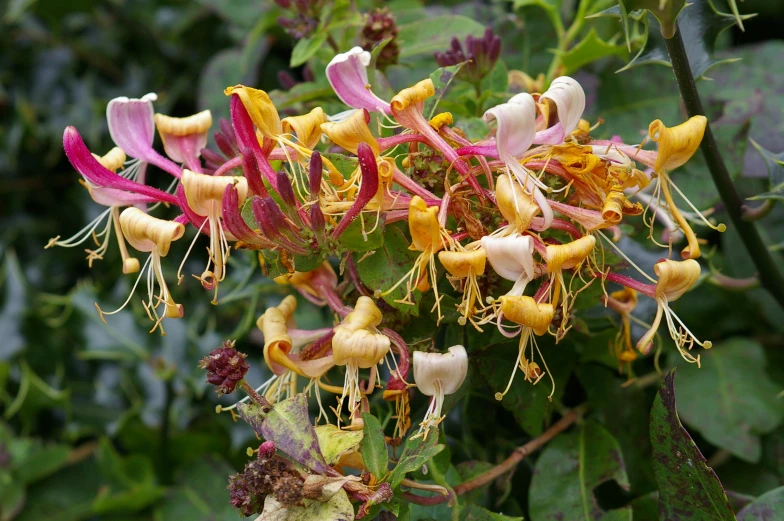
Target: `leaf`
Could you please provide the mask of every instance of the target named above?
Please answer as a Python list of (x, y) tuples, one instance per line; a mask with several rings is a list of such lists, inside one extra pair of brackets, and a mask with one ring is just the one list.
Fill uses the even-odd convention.
[(692, 521), (710, 520), (717, 521), (733, 521), (735, 517), (726, 495), (714, 471), (706, 465), (706, 460), (694, 443), (690, 435), (683, 427), (678, 417), (674, 384), (674, 371), (666, 376), (652, 407), (650, 429), (653, 452), (654, 475), (658, 484), (660, 496), (659, 505), (660, 518), (665, 520), (674, 519), (688, 519)]
[[(648, 411), (652, 400), (652, 396), (635, 386), (623, 386), (624, 380), (608, 369), (595, 364), (581, 364), (577, 370), (577, 375), (592, 407), (592, 417), (601, 422), (618, 441), (622, 451), (632, 490), (648, 491), (656, 487), (650, 457), (651, 449), (648, 425), (649, 419)], [(599, 342), (606, 352), (608, 347), (606, 342)]]
[(319, 442), (308, 415), (307, 398), (301, 393), (274, 405), (270, 411), (265, 414), (257, 404), (245, 404), (237, 409), (245, 421), (249, 423), (259, 435), (263, 436), (265, 440), (274, 442), (277, 449), (299, 463), (319, 474), (325, 474), (327, 470), (324, 457), (320, 451)]
[(769, 189), (767, 192), (747, 198), (751, 200), (763, 200), (767, 199), (780, 200), (784, 200), (784, 152), (774, 154), (764, 148), (751, 138), (750, 141), (763, 159), (767, 170), (769, 182)]
[(659, 501), (658, 492), (654, 491), (639, 497), (635, 499), (629, 504), (632, 508), (633, 516), (634, 521), (659, 521)]
[(683, 376), (680, 385), (680, 415), (685, 423), (698, 431), (708, 442), (725, 449), (743, 460), (753, 463), (760, 461), (761, 451), (760, 436), (775, 429), (784, 418), (784, 405), (775, 397), (780, 389), (765, 372), (766, 360), (762, 346), (751, 340), (736, 338), (725, 341), (701, 355), (701, 368), (686, 363), (678, 356), (675, 363)]
[[(260, 2), (248, 2), (245, 0), (198, 0), (198, 2), (214, 11), (221, 17), (246, 29), (250, 29), (256, 22), (260, 18), (269, 10), (274, 6)], [(233, 83), (227, 83), (228, 86)]]
[(334, 465), (340, 458), (343, 454), (356, 448), (363, 439), (363, 431), (353, 431), (343, 430), (333, 424), (315, 426), (315, 430), (321, 452), (328, 466), (329, 465)]
[(382, 480), (386, 475), (388, 471), (388, 457), (386, 444), (382, 427), (380, 423), (376, 417), (369, 413), (362, 413), (362, 417), (364, 421), (364, 437), (360, 445), (359, 451), (362, 455), (365, 467), (378, 481)]
[(443, 67), (437, 69), (433, 72), (429, 76), (435, 87), (435, 94), (425, 100), (424, 105), (423, 113), (426, 119), (431, 119), (435, 114), (439, 102), (443, 97), (447, 89), (460, 70), (467, 62), (463, 62), (456, 65)]
[(517, 10), (517, 9), (525, 7), (535, 6), (543, 9), (556, 31), (562, 33), (564, 29), (561, 17), (561, 10), (562, 0), (514, 0), (513, 5), (513, 9)]
[(24, 347), (25, 340), (21, 330), (23, 322), (23, 317), (27, 303), (27, 299), (24, 276), (17, 255), (12, 251), (7, 251), (3, 265), (3, 277), (0, 285), (4, 286), (4, 302), (0, 310), (0, 331), (3, 341), (0, 345), (0, 360), (9, 360)]
[(348, 226), (338, 239), (338, 243), (339, 249), (343, 251), (360, 252), (365, 252), (375, 250), (381, 247), (384, 242), (384, 226), (383, 221), (377, 224), (377, 215), (373, 212), (362, 212), (361, 215)]
[(447, 49), (453, 37), (461, 40), (470, 35), (477, 37), (482, 37), (486, 27), (472, 19), (461, 15), (441, 15), (430, 17), (400, 26), (397, 38), (401, 50), (399, 58), (402, 62), (406, 58), (421, 54), (430, 54)]
[[(732, 26), (735, 22), (732, 16), (717, 12), (711, 2), (695, 2), (687, 7), (680, 16), (679, 26), (692, 73), (695, 79), (706, 79), (705, 75), (708, 70), (723, 63), (731, 63), (738, 58), (730, 58), (720, 59), (715, 56), (715, 44), (718, 37), (724, 30)], [(664, 40), (656, 29), (658, 25), (657, 20), (648, 18), (650, 20), (647, 40), (637, 56), (622, 71), (634, 66), (649, 63), (660, 64), (671, 67), (670, 59)]]
[(646, 10), (652, 14), (658, 21), (661, 27), (661, 35), (665, 38), (672, 38), (675, 32), (675, 22), (679, 14), (686, 4), (685, 0), (620, 0), (620, 5), (625, 34), (628, 42), (628, 26), (627, 13), (638, 10)]
[[(408, 249), (408, 241), (398, 226), (391, 226), (386, 228), (383, 247), (370, 254), (354, 255), (358, 272), (363, 283), (373, 290), (385, 291), (395, 285), (412, 267), (419, 253)], [(381, 297), (391, 306), (417, 316), (421, 293), (415, 290), (412, 295), (414, 306), (394, 301), (401, 300), (407, 295), (404, 282), (392, 292)]]
[(354, 519), (354, 508), (345, 491), (341, 489), (326, 502), (304, 500), (305, 506), (297, 506), (285, 507), (269, 494), (265, 500), (264, 511), (255, 521), (309, 521), (313, 520), (326, 521), (349, 521)]
[(104, 438), (100, 440), (96, 456), (97, 462), (102, 474), (108, 481), (100, 490), (93, 503), (93, 510), (98, 513), (134, 512), (145, 508), (163, 496), (163, 489), (157, 485), (157, 479), (151, 461), (146, 457), (139, 454), (133, 454), (123, 458), (114, 449), (108, 439)]
[(459, 521), (523, 521), (524, 517), (512, 517), (492, 512), (476, 504), (471, 504), (466, 507), (461, 509)]
[(327, 39), (328, 33), (322, 30), (315, 33), (309, 37), (298, 40), (292, 51), (289, 67), (297, 67), (307, 62), (323, 45)]
[(210, 457), (202, 457), (179, 470), (180, 476), (175, 487), (171, 488), (162, 502), (155, 507), (155, 521), (211, 521), (237, 519), (237, 513), (231, 506), (226, 488), (229, 475), (233, 473), (234, 469), (224, 461)]
[(572, 432), (560, 435), (548, 444), (536, 463), (529, 493), (529, 512), (532, 521), (561, 520), (610, 520), (631, 519), (631, 508), (605, 512), (600, 508), (593, 493), (594, 489), (603, 483), (614, 479), (623, 490), (629, 490), (629, 483), (618, 442), (604, 428), (594, 421), (587, 421)]
[(737, 515), (737, 521), (774, 521), (784, 519), (784, 487), (780, 487), (769, 491), (759, 497), (740, 511)]
[(56, 519), (60, 521), (77, 521), (88, 518), (92, 512), (92, 504), (102, 484), (102, 478), (94, 459), (89, 459), (65, 469), (33, 485), (27, 489), (27, 500), (24, 508), (15, 521), (39, 521), (43, 519)]
[(396, 488), (405, 477), (408, 472), (412, 472), (418, 470), (434, 456), (442, 451), (446, 446), (438, 444), (437, 436), (430, 435), (426, 441), (421, 438), (414, 439), (410, 437), (406, 442), (402, 453), (397, 464), (390, 474), (386, 477), (385, 481), (389, 483), (392, 488)]
[(593, 28), (589, 33), (578, 43), (567, 51), (563, 52), (561, 56), (561, 63), (564, 68), (563, 74), (570, 75), (582, 67), (599, 59), (614, 55), (621, 57), (626, 56), (627, 51), (624, 46), (602, 40)]
[[(535, 385), (526, 381), (515, 365), (517, 357), (519, 340), (515, 340), (489, 345), (476, 359), (480, 373), (487, 382), (493, 393), (504, 391), (513, 372), (517, 371), (513, 383), (501, 402), (504, 408), (512, 413), (516, 421), (525, 432), (533, 437), (543, 432), (545, 423), (552, 414), (553, 406), (549, 398), (553, 388), (547, 375)], [(574, 365), (574, 352), (570, 346), (564, 345), (555, 347), (551, 340), (542, 337), (537, 339), (548, 366), (554, 372), (553, 377), (556, 383), (553, 397), (556, 402), (562, 396), (565, 384)]]

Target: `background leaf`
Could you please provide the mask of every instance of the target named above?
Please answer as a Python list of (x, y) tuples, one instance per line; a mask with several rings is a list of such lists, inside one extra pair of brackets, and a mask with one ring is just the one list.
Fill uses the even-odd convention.
[(388, 471), (388, 457), (386, 444), (382, 428), (377, 418), (369, 413), (362, 413), (362, 417), (364, 421), (364, 436), (360, 445), (359, 450), (362, 456), (366, 469), (378, 480), (382, 480), (386, 475)]
[(573, 431), (559, 436), (548, 444), (537, 461), (529, 493), (530, 515), (532, 521), (540, 521), (565, 519), (576, 520), (631, 519), (631, 508), (605, 513), (599, 506), (594, 495), (594, 488), (607, 481), (614, 480), (624, 489), (628, 490), (629, 483), (618, 442), (597, 422), (587, 421)]
[(735, 516), (720, 482), (711, 468), (707, 466), (705, 459), (681, 424), (677, 413), (674, 383), (674, 372), (670, 372), (659, 390), (652, 409), (650, 426), (654, 471), (659, 488), (660, 517), (664, 519), (676, 519), (683, 516), (695, 521), (708, 520), (733, 521)]

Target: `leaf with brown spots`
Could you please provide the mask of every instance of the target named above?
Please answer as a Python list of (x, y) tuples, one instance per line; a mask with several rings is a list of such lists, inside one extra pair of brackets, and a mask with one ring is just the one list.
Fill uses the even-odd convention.
[(653, 454), (654, 473), (659, 489), (659, 507), (660, 519), (667, 521), (672, 520), (687, 519), (691, 521), (732, 521), (736, 519), (723, 488), (714, 471), (707, 465), (704, 457), (680, 422), (676, 407), (673, 371), (665, 377), (665, 381), (659, 391), (651, 411), (650, 432)]

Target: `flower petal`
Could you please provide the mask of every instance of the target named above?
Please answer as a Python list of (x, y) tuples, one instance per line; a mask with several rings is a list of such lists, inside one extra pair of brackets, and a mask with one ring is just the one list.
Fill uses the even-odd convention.
[(371, 55), (360, 47), (355, 47), (347, 52), (336, 55), (326, 67), (327, 78), (336, 94), (345, 104), (351, 107), (390, 114), (390, 104), (379, 98), (370, 90), (367, 73), (367, 67), (370, 63)]

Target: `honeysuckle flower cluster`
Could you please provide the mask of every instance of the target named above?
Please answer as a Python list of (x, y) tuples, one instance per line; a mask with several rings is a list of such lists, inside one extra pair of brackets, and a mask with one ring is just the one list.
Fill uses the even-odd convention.
[[(648, 134), (659, 150), (644, 150), (641, 144), (594, 140), (590, 123), (582, 118), (586, 97), (580, 84), (571, 77), (557, 77), (543, 93), (520, 93), (484, 112), (490, 134), (474, 143), (465, 137), (449, 113), (425, 114), (425, 102), (437, 93), (433, 80), (423, 79), (387, 100), (375, 94), (368, 80), (369, 53), (358, 46), (333, 58), (325, 74), (347, 111), (329, 115), (319, 106), (303, 114), (281, 118), (268, 93), (241, 84), (225, 88), (232, 118), (213, 133), (219, 153), (204, 147), (213, 122), (208, 110), (182, 119), (154, 113), (155, 95), (111, 100), (106, 117), (116, 148), (94, 155), (73, 126), (64, 130), (64, 151), (93, 199), (108, 209), (70, 240), (52, 239), (50, 246), (72, 247), (94, 240), (99, 246), (87, 251), (90, 264), (103, 257), (115, 232), (125, 274), (139, 273), (130, 296), (117, 311), (98, 310), (103, 319), (127, 306), (142, 278), (147, 281), (143, 304), (155, 330), (189, 313), (175, 298), (179, 285), (197, 279), (217, 304), (231, 254), (240, 249), (257, 251), (276, 282), (334, 313), (334, 326), (316, 330), (298, 329), (294, 320), (298, 300), (291, 294), (257, 319), (264, 336), (263, 358), (272, 376), (251, 393), (273, 404), (304, 389), (317, 397), (323, 418), (352, 431), (361, 429), (371, 393), (383, 386), (383, 399), (395, 402), (395, 437), (403, 437), (411, 426), (409, 388), (415, 386), (432, 400), (418, 432), (423, 438), (441, 422), (445, 396), (457, 392), (466, 376), (469, 355), (463, 346), (453, 346), (445, 353), (414, 351), (399, 326), (418, 305), (438, 323), (446, 319), (482, 331), (491, 328), (518, 341), (517, 358), (509, 370), (509, 385), (495, 396), (501, 401), (517, 375), (535, 385), (547, 376), (554, 391), (556, 385), (537, 339), (549, 334), (558, 342), (571, 330), (574, 303), (590, 285), (608, 286), (599, 302), (619, 314), (621, 326), (613, 349), (622, 367), (652, 350), (661, 321), (685, 360), (700, 364), (694, 345), (710, 348), (710, 342), (697, 339), (670, 306), (700, 280), (700, 242), (674, 198), (677, 193), (707, 225), (723, 230), (703, 217), (675, 185), (670, 173), (692, 157), (702, 138), (707, 119), (699, 116), (669, 127), (659, 120), (650, 123)], [(617, 246), (622, 222), (636, 222), (652, 228), (656, 219), (663, 220), (669, 233), (664, 258), (652, 266), (637, 267)], [(402, 276), (382, 284), (361, 275), (368, 256), (385, 254), (364, 244), (393, 227), (405, 234), (412, 257), (386, 259)], [(228, 343), (202, 362), (220, 392), (231, 392), (248, 370), (244, 356)], [(480, 75), (497, 59), (498, 39), (490, 33), (467, 44)], [(630, 326), (637, 301), (647, 297), (656, 302), (656, 317), (633, 347)], [(620, 256), (648, 282), (622, 274), (604, 260), (607, 252)], [(151, 165), (172, 177), (167, 191), (147, 185), (146, 172)], [(182, 274), (187, 256), (199, 256), (205, 269), (189, 278)], [(669, 257), (679, 235), (688, 241), (679, 259)], [(335, 395), (331, 414), (325, 411), (322, 393)], [(206, 254), (193, 246), (200, 235), (208, 236)], [(415, 172), (428, 160), (428, 184)], [(156, 128), (163, 144), (164, 155), (153, 148)], [(341, 162), (321, 151), (343, 149)], [(187, 235), (193, 239), (190, 248), (173, 244)], [(413, 351), (413, 383), (408, 380)]]

